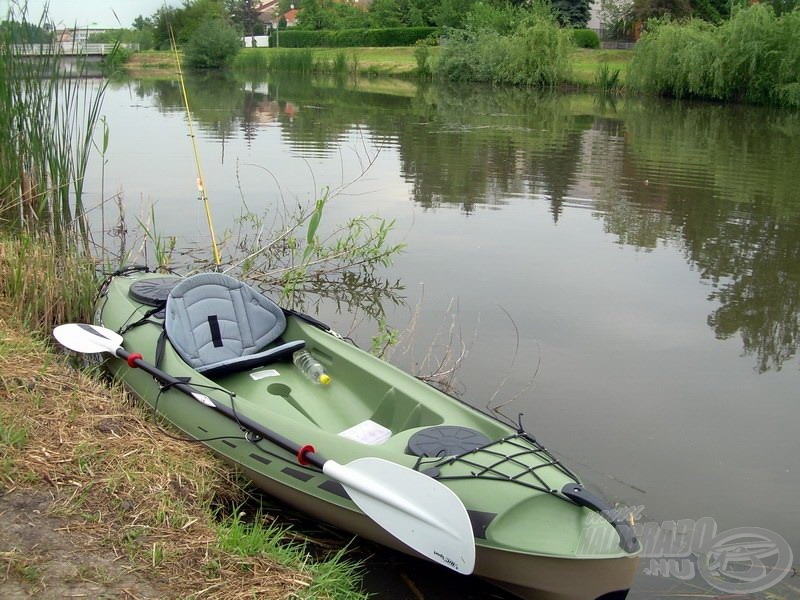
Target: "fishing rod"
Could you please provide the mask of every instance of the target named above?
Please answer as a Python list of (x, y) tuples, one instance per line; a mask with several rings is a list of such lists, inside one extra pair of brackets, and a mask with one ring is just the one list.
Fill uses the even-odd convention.
[(174, 56), (177, 68), (184, 106), (186, 113), (195, 160), (198, 177), (197, 178), (197, 184), (201, 199), (203, 202), (212, 244), (213, 254), (216, 267), (220, 267), (221, 263), (220, 255), (215, 236), (209, 201), (207, 194), (193, 125), (193, 121), (191, 113), (180, 60), (178, 53), (175, 37), (171, 25), (169, 31), (171, 46)]

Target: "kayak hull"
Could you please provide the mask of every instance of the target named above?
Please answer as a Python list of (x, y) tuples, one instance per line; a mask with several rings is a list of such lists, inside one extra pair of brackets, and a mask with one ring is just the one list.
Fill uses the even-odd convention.
[[(323, 363), (333, 379), (331, 386), (314, 386), (285, 361), (210, 380), (191, 369), (167, 343), (158, 367), (173, 376), (190, 378), (192, 386), (300, 444), (312, 443), (317, 451), (343, 464), (365, 456), (374, 456), (431, 474), (457, 494), (470, 514), (476, 543), (475, 574), (520, 597), (559, 600), (624, 599), (636, 571), (638, 555), (619, 548), (616, 530), (590, 510), (576, 505), (558, 493), (562, 486), (578, 479), (526, 433), (515, 430), (447, 396), (297, 316), (289, 315), (284, 340), (304, 339), (310, 352)], [(316, 469), (300, 465), (292, 454), (245, 434), (235, 421), (174, 390), (162, 390), (150, 376), (118, 359), (109, 359), (108, 368), (133, 393), (190, 436), (201, 441), (224, 460), (239, 469), (261, 489), (307, 515), (401, 552), (417, 555), (359, 510), (341, 486)], [(157, 316), (149, 315), (143, 324), (127, 329), (151, 309), (130, 296), (131, 283), (154, 275), (135, 273), (112, 278), (104, 285), (95, 315), (96, 324), (122, 332), (126, 350), (141, 353), (145, 361), (155, 362), (157, 341), (163, 329)], [(486, 445), (460, 455), (426, 458), (411, 452), (420, 434), (470, 431), (489, 441)], [(370, 422), (389, 435), (379, 445), (343, 436), (343, 432)]]

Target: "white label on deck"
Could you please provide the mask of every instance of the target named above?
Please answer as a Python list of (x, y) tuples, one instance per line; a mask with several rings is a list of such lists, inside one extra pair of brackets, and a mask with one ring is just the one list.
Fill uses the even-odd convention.
[(259, 380), (264, 378), (271, 377), (279, 376), (279, 372), (273, 369), (265, 369), (267, 370), (256, 371), (250, 373), (251, 378), (255, 380)]
[(339, 433), (339, 435), (364, 444), (376, 445), (381, 444), (391, 437), (391, 430), (369, 419)]

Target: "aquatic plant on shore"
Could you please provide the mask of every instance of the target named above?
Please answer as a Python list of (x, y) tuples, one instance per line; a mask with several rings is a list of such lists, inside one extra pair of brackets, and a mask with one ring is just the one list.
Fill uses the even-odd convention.
[(25, 11), (12, 5), (7, 16), (7, 26), (0, 30), (0, 147), (3, 151), (0, 155), (0, 226), (49, 232), (64, 246), (80, 241), (86, 251), (89, 244), (89, 233), (84, 217), (84, 179), (93, 146), (94, 129), (99, 118), (106, 81), (82, 78), (86, 65), (79, 60), (70, 72), (65, 67), (59, 45), (55, 46), (56, 52), (33, 58), (20, 56), (17, 52), (19, 45), (39, 41), (38, 32), (47, 30), (46, 14), (37, 24), (28, 23)]
[(32, 331), (49, 332), (54, 326), (66, 322), (91, 322), (93, 298), (97, 288), (95, 272), (96, 264), (81, 251), (63, 251), (63, 245), (49, 234), (32, 232), (0, 237), (0, 299), (9, 307), (10, 313)]
[(359, 71), (360, 63), (357, 53), (344, 50), (338, 50), (329, 58), (314, 50), (305, 48), (298, 49), (247, 49), (239, 53), (234, 60), (232, 65), (234, 69), (249, 73), (273, 72), (277, 71), (297, 73), (345, 74), (354, 74)]

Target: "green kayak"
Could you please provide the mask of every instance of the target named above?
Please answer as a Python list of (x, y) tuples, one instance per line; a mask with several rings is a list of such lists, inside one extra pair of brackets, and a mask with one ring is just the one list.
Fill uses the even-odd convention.
[[(206, 274), (184, 278), (150, 273), (133, 267), (114, 274), (101, 287), (94, 323), (121, 335), (121, 345), (135, 359), (110, 358), (108, 368), (131, 391), (188, 435), (201, 441), (224, 460), (242, 470), (258, 487), (310, 516), (389, 547), (417, 556), (417, 552), (361, 508), (351, 489), (314, 463), (295, 451), (255, 434), (265, 427), (341, 464), (379, 458), (454, 494), (467, 511), (474, 541), (474, 573), (522, 598), (614, 600), (626, 597), (637, 567), (639, 545), (630, 526), (603, 501), (586, 491), (576, 476), (524, 430), (497, 421), (352, 345), (309, 316), (276, 308), (251, 288), (219, 274)], [(326, 386), (312, 380), (291, 359), (301, 346), (323, 367), (330, 381)], [(137, 357), (182, 383), (165, 386), (144, 369), (135, 368)], [(190, 386), (212, 400), (203, 404), (180, 389)], [(426, 506), (411, 507), (413, 514), (425, 514)]]

